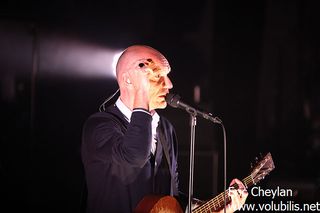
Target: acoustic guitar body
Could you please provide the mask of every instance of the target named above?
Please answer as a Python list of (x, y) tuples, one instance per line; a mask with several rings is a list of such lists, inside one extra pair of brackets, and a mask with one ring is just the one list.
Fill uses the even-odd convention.
[(136, 208), (135, 207), (134, 213), (183, 213), (183, 212), (178, 201), (173, 197), (169, 196), (150, 195), (143, 198), (139, 203)]

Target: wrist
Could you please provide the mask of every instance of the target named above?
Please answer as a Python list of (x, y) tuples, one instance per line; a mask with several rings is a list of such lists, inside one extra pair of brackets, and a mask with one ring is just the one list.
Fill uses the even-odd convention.
[(139, 90), (135, 92), (134, 102), (133, 104), (133, 108), (141, 108), (146, 110), (149, 111), (149, 97), (148, 92), (141, 90)]

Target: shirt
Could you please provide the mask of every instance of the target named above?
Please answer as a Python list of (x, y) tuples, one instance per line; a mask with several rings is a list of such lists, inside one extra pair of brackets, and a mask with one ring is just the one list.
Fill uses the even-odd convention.
[[(160, 117), (156, 111), (152, 116), (152, 132), (151, 151), (153, 155), (155, 154), (157, 139), (157, 137), (156, 130), (159, 124)], [(119, 97), (115, 104), (121, 112), (125, 117), (128, 122), (130, 123), (132, 112), (121, 100)], [(140, 110), (138, 109), (134, 109), (134, 111)], [(148, 113), (146, 111), (142, 110), (141, 111)]]

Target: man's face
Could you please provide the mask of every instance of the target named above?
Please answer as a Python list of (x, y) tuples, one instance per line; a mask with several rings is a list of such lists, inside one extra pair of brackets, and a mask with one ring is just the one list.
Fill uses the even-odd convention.
[(173, 86), (171, 81), (168, 76), (170, 69), (168, 62), (157, 62), (151, 61), (150, 66), (149, 64), (148, 68), (150, 71), (149, 75), (150, 87), (150, 97), (149, 110), (166, 108), (167, 104), (165, 99), (166, 95)]

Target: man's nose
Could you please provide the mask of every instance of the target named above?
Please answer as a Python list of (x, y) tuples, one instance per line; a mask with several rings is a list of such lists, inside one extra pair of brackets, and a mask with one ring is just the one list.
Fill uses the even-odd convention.
[(169, 77), (165, 77), (165, 83), (164, 81), (165, 85), (164, 87), (168, 89), (172, 89), (173, 87), (173, 85)]

